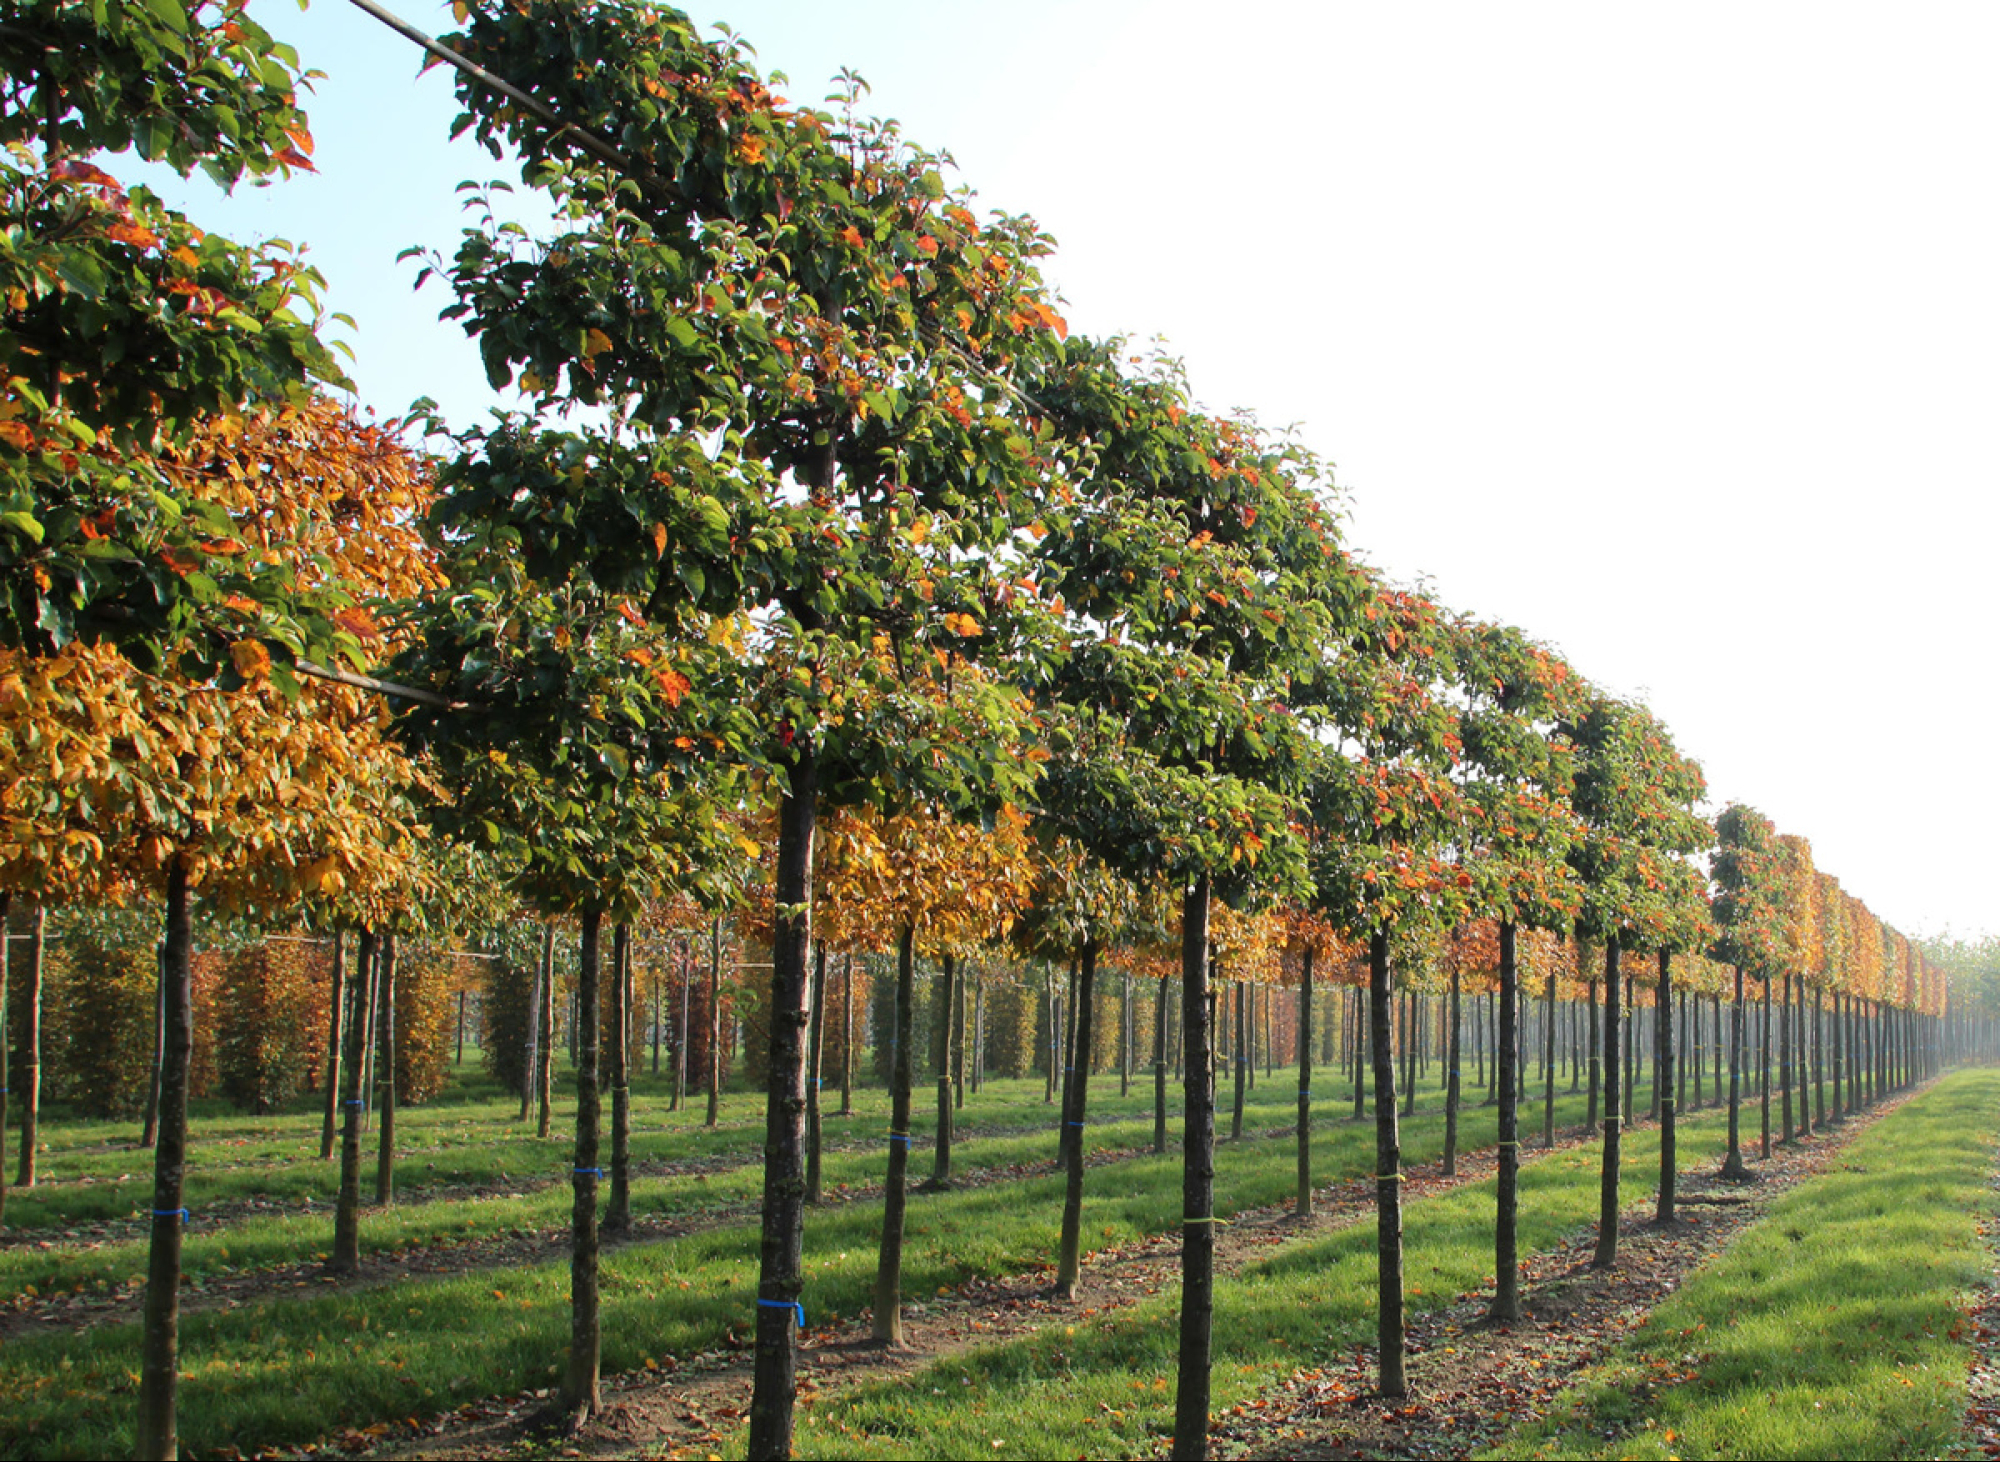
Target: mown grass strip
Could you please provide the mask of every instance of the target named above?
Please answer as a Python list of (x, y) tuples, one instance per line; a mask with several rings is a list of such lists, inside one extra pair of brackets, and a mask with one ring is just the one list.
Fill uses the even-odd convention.
[[(818, 1458), (1100, 1457), (1156, 1455), (1171, 1432), (1179, 1294), (1171, 1283), (1157, 1294), (1089, 1321), (1051, 1326), (1026, 1337), (971, 1349), (905, 1376), (845, 1389), (801, 1408), (796, 1454)], [(1253, 1400), (1298, 1367), (1342, 1364), (1373, 1343), (1376, 1331), (1374, 1225), (1366, 1216), (1352, 1227), (1287, 1245), (1217, 1286), (1213, 1405), (1218, 1413)], [(1405, 1210), (1407, 1305), (1413, 1314), (1449, 1305), (1462, 1293), (1491, 1285), (1495, 1188), (1491, 1179), (1410, 1202)], [(1598, 1195), (1599, 1152), (1589, 1146), (1529, 1162), (1521, 1177), (1520, 1248), (1524, 1255), (1549, 1250), (1594, 1217)], [(1637, 1200), (1650, 1190), (1659, 1159), (1655, 1129), (1628, 1131), (1622, 1156), (1628, 1198)], [(1685, 1119), (1681, 1128), (1684, 1170), (1720, 1162), (1721, 1118), (1713, 1112)], [(1429, 1134), (1407, 1128), (1410, 1160), (1423, 1161)], [(1420, 1356), (1409, 1366), (1413, 1385), (1425, 1384)], [(742, 1455), (743, 1436), (731, 1438), (731, 1455)]]
[[(402, 1187), (396, 1206), (364, 1209), (361, 1234), (363, 1256), (393, 1254), (420, 1246), (467, 1242), (568, 1225), (570, 1199), (566, 1176), (568, 1141), (540, 1143), (543, 1180), (510, 1196), (458, 1197), (432, 1203)], [(197, 1284), (231, 1273), (278, 1268), (322, 1259), (331, 1235), (331, 1201), (303, 1212), (211, 1219), (199, 1201), (189, 1201), (195, 1216), (183, 1251), (184, 1273)], [(734, 1162), (701, 1173), (649, 1176), (645, 1164), (663, 1160), (657, 1145), (635, 1137), (634, 1214), (642, 1220), (702, 1221), (756, 1204), (761, 1194), (762, 1166), (743, 1133), (730, 1138)], [(135, 1235), (82, 1248), (17, 1245), (0, 1250), (0, 1294), (107, 1293), (129, 1284), (145, 1270), (146, 1242)], [(1039, 1105), (1039, 1083), (1022, 1083), (1036, 1089), (1035, 1102), (966, 1110), (954, 1151), (954, 1168), (961, 1179), (1022, 1167), (1054, 1156), (1054, 1117)], [(824, 1175), (828, 1189), (880, 1182), (884, 1163), (877, 1140), (886, 1128), (887, 1112), (862, 1108), (848, 1118), (827, 1120)], [(1113, 1101), (1086, 1133), (1089, 1152), (1128, 1149), (1151, 1143), (1151, 1108), (1135, 1112), (1136, 1097)], [(1255, 1126), (1280, 1126), (1295, 1113), (1295, 1099), (1273, 1095), (1266, 1102), (1245, 1104)], [(403, 1158), (399, 1171), (413, 1179), (429, 1162), (413, 1152)], [(317, 1180), (330, 1183), (338, 1170), (325, 1165)]]
[[(462, 1400), (549, 1384), (567, 1344), (568, 1268), (562, 1262), (356, 1291), (301, 1290), (282, 1300), (186, 1317), (182, 1333), (181, 1431), (190, 1454), (236, 1447), (249, 1451), (304, 1443), (352, 1426), (434, 1412)], [(694, 1355), (749, 1329), (757, 1265), (758, 1230), (738, 1223), (663, 1243), (637, 1244), (609, 1255), (605, 1272), (605, 1365), (610, 1372), (637, 1369), (649, 1358)], [(122, 1455), (128, 1453), (138, 1327), (125, 1324), (16, 1340), (0, 1350), (0, 1452), (42, 1455)], [(1051, 1175), (917, 1198), (911, 1212), (904, 1290), (913, 1300), (969, 1281), (1028, 1271), (1052, 1258), (1060, 1220), (1062, 1178)], [(814, 1327), (869, 1303), (879, 1229), (880, 1208), (858, 1204), (809, 1214), (806, 1237), (808, 1320)], [(1180, 1198), (1180, 1158), (1140, 1157), (1091, 1172), (1086, 1197), (1086, 1248), (1128, 1244), (1171, 1227)], [(1293, 1142), (1281, 1138), (1222, 1145), (1217, 1163), (1221, 1214), (1286, 1201), (1296, 1183)], [(1373, 1126), (1348, 1123), (1319, 1137), (1319, 1170), (1330, 1180), (1364, 1173), (1373, 1159)], [(1427, 1161), (1441, 1152), (1442, 1114), (1421, 1108), (1405, 1127), (1409, 1161)], [(1474, 1109), (1463, 1116), (1464, 1142), (1473, 1148), (1496, 1140), (1494, 1111)], [(1581, 1101), (1563, 1109), (1566, 1121), (1581, 1116)]]
[(1568, 1458), (1623, 1457), (1893, 1458), (1938, 1456), (1955, 1441), (1964, 1409), (1967, 1353), (1957, 1336), (1966, 1292), (1980, 1279), (1987, 1263), (1976, 1225), (1995, 1205), (1988, 1185), (2000, 1132), (2000, 1071), (1956, 1072), (1858, 1137), (1835, 1168), (1775, 1198), (1768, 1213), (1700, 1269), (1603, 1362), (1577, 1381), (1542, 1424), (1521, 1429), (1486, 1456)]

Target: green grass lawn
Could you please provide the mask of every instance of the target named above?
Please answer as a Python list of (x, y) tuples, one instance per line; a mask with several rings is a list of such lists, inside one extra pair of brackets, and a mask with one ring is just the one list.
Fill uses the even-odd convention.
[[(190, 1452), (303, 1444), (346, 1427), (437, 1410), (474, 1396), (546, 1385), (567, 1344), (567, 1261), (357, 1290), (313, 1285), (276, 1300), (187, 1316), (182, 1327), (182, 1433)], [(757, 1228), (744, 1220), (669, 1241), (634, 1243), (609, 1255), (605, 1275), (605, 1365), (613, 1372), (711, 1349), (749, 1328), (757, 1265)], [(15, 1340), (0, 1351), (0, 1450), (48, 1455), (119, 1455), (128, 1450), (138, 1332), (130, 1323)], [(1062, 1181), (1052, 1174), (918, 1197), (911, 1209), (905, 1280), (909, 1296), (1030, 1269), (1051, 1259), (1058, 1234)], [(1086, 1249), (1127, 1243), (1172, 1228), (1180, 1199), (1180, 1158), (1145, 1155), (1092, 1171), (1087, 1181)], [(808, 1215), (806, 1304), (811, 1325), (868, 1304), (878, 1238), (878, 1205), (841, 1205)], [(1037, 1083), (997, 1083), (968, 1107), (967, 1161), (983, 1150), (1046, 1157), (1054, 1118)], [(1221, 1146), (1217, 1187), (1219, 1213), (1286, 1201), (1296, 1184), (1289, 1136)], [(541, 1201), (555, 1222), (566, 1200), (555, 1190), (544, 1198), (422, 1205), (367, 1217), (363, 1229), (385, 1243), (400, 1224), (525, 1226)], [(1113, 1082), (1094, 1083), (1092, 1142), (1132, 1148), (1151, 1141), (1150, 1090), (1119, 1099)], [(1340, 1120), (1338, 1104), (1315, 1139), (1324, 1180), (1365, 1174), (1373, 1160), (1373, 1126)], [(865, 1109), (852, 1119), (854, 1177), (880, 1179), (882, 1113)], [(1422, 1161), (1441, 1151), (1442, 1114), (1431, 1090), (1405, 1128), (1407, 1160)], [(1251, 1107), (1250, 1128), (1282, 1126), (1295, 1110), (1294, 1088), (1281, 1078), (1263, 1085)], [(266, 1219), (196, 1238), (240, 1262)], [(1495, 1112), (1474, 1109), (1463, 1116), (1468, 1147), (1494, 1141)], [(980, 1137), (981, 1122), (1005, 1131), (1028, 1122), (1051, 1123), (1032, 1135)], [(634, 1204), (642, 1210), (678, 1181), (637, 1185)], [(68, 1256), (67, 1276), (101, 1259), (87, 1252)], [(6, 1259), (46, 1263), (56, 1251), (16, 1251)], [(1581, 1100), (1565, 1098), (1564, 1120), (1581, 1118)], [(136, 1245), (117, 1269), (121, 1277), (137, 1268)], [(319, 1215), (311, 1242), (325, 1243), (328, 1221)], [(737, 1134), (739, 1156), (753, 1151), (747, 1127)]]
[(2000, 1071), (1955, 1073), (1857, 1139), (1834, 1169), (1777, 1197), (1767, 1214), (1699, 1270), (1602, 1364), (1580, 1377), (1544, 1423), (1517, 1433), (1489, 1455), (1503, 1457), (1602, 1457), (1917, 1458), (1938, 1456), (1956, 1440), (1966, 1402), (1967, 1353), (1959, 1335), (1966, 1294), (1990, 1272), (1992, 1262), (1976, 1229), (1997, 1207), (1991, 1181), (2000, 1126)]

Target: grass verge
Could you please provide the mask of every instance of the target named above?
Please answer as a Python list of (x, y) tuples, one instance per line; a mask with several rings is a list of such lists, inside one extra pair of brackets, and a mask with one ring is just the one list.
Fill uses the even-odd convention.
[(1488, 1456), (1571, 1458), (1620, 1457), (1898, 1458), (1938, 1456), (1956, 1440), (1964, 1409), (1967, 1351), (1959, 1338), (1964, 1298), (1987, 1264), (1976, 1227), (1994, 1208), (1988, 1184), (2000, 1131), (2000, 1071), (1954, 1073), (1856, 1139), (1837, 1168), (1778, 1197), (1767, 1214), (1694, 1275), (1602, 1363), (1581, 1377), (1548, 1420), (1510, 1436)]

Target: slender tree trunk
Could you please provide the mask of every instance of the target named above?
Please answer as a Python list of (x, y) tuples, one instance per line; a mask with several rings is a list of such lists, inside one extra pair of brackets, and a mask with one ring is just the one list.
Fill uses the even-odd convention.
[(1761, 1121), (1760, 1155), (1763, 1160), (1769, 1160), (1771, 1147), (1770, 1074), (1770, 996), (1771, 978), (1767, 974), (1762, 981), (1761, 1016), (1759, 1023), (1759, 1077)]
[(1169, 976), (1162, 975), (1159, 980), (1155, 1017), (1154, 1073), (1155, 1097), (1153, 1150), (1157, 1154), (1165, 1153), (1167, 1137), (1166, 1110)]
[(1555, 1036), (1556, 1016), (1555, 996), (1556, 982), (1555, 974), (1552, 968), (1548, 974), (1544, 1003), (1543, 1040), (1544, 1107), (1543, 1144), (1546, 1150), (1554, 1147), (1554, 1119), (1556, 1076)]
[(1723, 1100), (1724, 1026), (1722, 1006), (1722, 997), (1719, 993), (1711, 997), (1711, 1010), (1714, 1028), (1713, 1069), (1715, 1101), (1718, 1106)]
[(875, 1341), (899, 1348), (903, 1342), (900, 1310), (902, 1257), (907, 1193), (913, 1065), (911, 1054), (914, 1008), (914, 930), (906, 925), (899, 938), (890, 1091), (892, 1107), (880, 1250), (875, 1288), (872, 1333)]
[(545, 1139), (551, 1135), (552, 1114), (551, 1110), (555, 1036), (554, 1013), (554, 955), (555, 927), (552, 920), (544, 925), (543, 947), (541, 964), (540, 1023), (541, 1038), (537, 1061), (535, 1082), (537, 1091), (537, 1136)]
[(599, 949), (602, 911), (587, 907), (581, 914), (575, 1021), (577, 1116), (572, 1178), (571, 1342), (560, 1392), (559, 1410), (579, 1424), (598, 1411), (600, 1404), (601, 1333), (599, 1295), (599, 1261), (598, 1184), (603, 1175), (600, 1166), (600, 986)]
[(355, 968), (349, 983), (350, 1006), (346, 1023), (346, 1050), (343, 1065), (343, 1118), (339, 1183), (337, 1191), (333, 1245), (326, 1269), (333, 1275), (352, 1275), (359, 1272), (359, 1226), (362, 1114), (365, 1104), (363, 1093), (363, 1050), (366, 1022), (362, 1008), (371, 982), (368, 974), (377, 957), (378, 937), (370, 928), (361, 930)]
[(934, 1027), (932, 1045), (936, 1076), (937, 1120), (934, 1141), (934, 1170), (929, 1180), (923, 1185), (924, 1191), (938, 1191), (950, 1187), (953, 1128), (952, 1043), (957, 978), (955, 958), (949, 953), (942, 955), (941, 972), (934, 981)]
[(1404, 1115), (1413, 1115), (1417, 1078), (1416, 1051), (1419, 1023), (1416, 1018), (1414, 992), (1403, 992), (1399, 1001), (1403, 1072)]
[(320, 1155), (322, 1161), (331, 1159), (335, 1145), (345, 1065), (343, 1058), (345, 1008), (348, 985), (345, 931), (337, 928), (333, 936), (333, 952), (326, 1052), (323, 1064), (325, 1068), (323, 1114)]
[(694, 955), (693, 939), (691, 935), (682, 939), (679, 962), (679, 1006), (673, 1092), (669, 1109), (678, 1110), (685, 1104), (688, 1092), (691, 1028), (691, 991)]
[(1370, 1065), (1365, 1054), (1368, 1045), (1364, 991), (1356, 988), (1349, 1003), (1353, 1012), (1354, 1033), (1352, 1066), (1354, 1086), (1353, 1093), (1353, 1117), (1357, 1122), (1366, 1116), (1365, 1077)]
[(363, 1074), (361, 1088), (363, 1125), (365, 1130), (374, 1107), (379, 1062), (381, 973), (384, 935), (378, 935), (375, 959), (360, 973), (367, 986), (361, 1013), (363, 1032), (361, 1055)]
[(1813, 1125), (1816, 1131), (1823, 1131), (1827, 1123), (1827, 1110), (1824, 1080), (1824, 1041), (1825, 1029), (1824, 992), (1815, 986), (1813, 991), (1812, 1050), (1812, 1070), (1814, 1117)]
[[(36, 1186), (39, 1137), (40, 1061), (46, 909), (38, 903), (31, 916), (24, 1004), (24, 1029), (21, 1036), (21, 1060), (18, 1082), (23, 1100), (17, 1186), (31, 1189)], [(0, 1002), (0, 1043), (4, 1043), (7, 1006)], [(0, 1086), (12, 1085), (4, 1072), (0, 1072)], [(6, 924), (0, 920), (0, 940), (5, 938)], [(0, 1171), (4, 1171), (4, 1149), (0, 1149)], [(5, 1113), (0, 1109), (0, 1127), (4, 1127)], [(0, 1197), (0, 1212), (4, 1212), (4, 1199)]]
[(1065, 1167), (1066, 1183), (1055, 1291), (1063, 1300), (1075, 1299), (1080, 1271), (1080, 1230), (1084, 1170), (1083, 1133), (1085, 1127), (1089, 1065), (1087, 1054), (1091, 1048), (1097, 945), (1095, 938), (1086, 938), (1077, 952), (1078, 968), (1076, 1040), (1080, 1058), (1069, 1088), (1069, 1104), (1063, 1117), (1070, 1134)]
[(1241, 1142), (1243, 1135), (1246, 1089), (1249, 1063), (1246, 1041), (1248, 1023), (1246, 1015), (1248, 992), (1247, 982), (1237, 980), (1234, 987), (1235, 1024), (1232, 1048), (1234, 1071), (1234, 1083), (1231, 1134), (1232, 1142)]
[(1605, 1041), (1607, 1102), (1604, 1135), (1599, 1231), (1592, 1267), (1601, 1269), (1613, 1266), (1617, 1261), (1619, 1200), (1621, 1111), (1619, 1102), (1620, 1020), (1620, 952), (1618, 940), (1614, 934), (1605, 945)]
[[(140, 1144), (143, 1149), (151, 1150), (156, 1147), (162, 1087), (166, 1061), (167, 1022), (166, 1001), (165, 944), (163, 940), (156, 952), (156, 962), (160, 971), (157, 983), (154, 1033), (155, 1037), (152, 1068)], [(0, 1173), (4, 1173), (4, 1163), (0, 1163)]]
[(802, 1312), (807, 1038), (810, 997), (808, 959), (812, 944), (813, 853), (817, 818), (819, 767), (817, 749), (801, 741), (789, 774), (789, 794), (782, 799), (773, 894), (776, 910), (772, 958), (764, 1181), (753, 1389), (747, 1453), (758, 1462), (791, 1456), (799, 1341), (805, 1323)]
[(376, 1060), (378, 1128), (378, 1145), (375, 1201), (378, 1206), (387, 1206), (393, 1202), (393, 1193), (396, 1093), (396, 1010), (397, 940), (392, 931), (381, 936), (379, 991), (380, 1008), (377, 1019), (378, 1049)]
[(814, 1207), (823, 1200), (821, 1101), (824, 1008), (826, 996), (826, 950), (823, 942), (815, 942), (813, 949), (813, 970), (808, 1033), (808, 1063), (806, 1075), (806, 1202)]
[(853, 1064), (854, 1030), (853, 1023), (853, 953), (847, 950), (843, 960), (843, 1030), (841, 1082), (841, 1115), (849, 1115), (852, 1111), (851, 1087)]
[(1658, 952), (1658, 982), (1656, 992), (1656, 1038), (1660, 1099), (1660, 1150), (1661, 1174), (1656, 1211), (1657, 1223), (1671, 1223), (1675, 1218), (1676, 1186), (1676, 1093), (1674, 1079), (1675, 1055), (1672, 1024), (1665, 1014), (1672, 1010), (1671, 954), (1665, 949)]
[(608, 1074), (611, 1091), (611, 1164), (609, 1174), (609, 1195), (601, 1227), (605, 1233), (623, 1234), (631, 1230), (630, 1163), (630, 1084), (631, 1006), (630, 975), (631, 941), (629, 924), (620, 920), (613, 929), (610, 1000), (604, 1042), (608, 1050)]
[(1207, 1457), (1211, 1375), (1215, 1245), (1213, 1203), (1214, 1155), (1214, 1087), (1208, 954), (1211, 884), (1205, 873), (1184, 895), (1182, 914), (1182, 996), (1184, 1039), (1183, 1248), (1175, 1420), (1171, 1456), (1177, 1462), (1202, 1462)]
[(953, 992), (950, 1013), (951, 1068), (953, 1084), (953, 1112), (962, 1110), (965, 1103), (968, 1029), (968, 983), (963, 971), (956, 968), (954, 963), (951, 983)]
[(1121, 972), (1119, 1045), (1120, 1091), (1121, 1098), (1128, 1096), (1133, 1062), (1133, 1049), (1134, 1043), (1133, 1018), (1132, 981), (1129, 969)]
[(1724, 1179), (1741, 1180), (1749, 1176), (1741, 1154), (1740, 1129), (1742, 1052), (1744, 1043), (1744, 975), (1740, 965), (1733, 968), (1734, 992), (1731, 1007), (1728, 1100), (1728, 1145), (1722, 1172)]
[(1706, 1105), (1703, 1091), (1704, 1037), (1702, 998), (1699, 993), (1691, 992), (1682, 996), (1691, 1017), (1691, 1038), (1687, 1048), (1687, 1064), (1692, 1067), (1694, 1102), (1693, 1110), (1699, 1111)]
[(1594, 1130), (1598, 1127), (1602, 1070), (1600, 1050), (1600, 1030), (1597, 999), (1598, 979), (1594, 974), (1587, 981), (1586, 1029), (1587, 1045), (1587, 1099), (1586, 1130)]
[(1062, 1004), (1061, 1103), (1058, 1116), (1058, 1166), (1066, 1168), (1068, 1153), (1074, 1130), (1068, 1127), (1062, 1114), (1070, 1109), (1070, 1092), (1079, 1058), (1074, 1033), (1077, 1006), (1076, 995), (1078, 972), (1076, 960), (1072, 957), (1067, 969), (1064, 999)]
[(1498, 923), (1500, 1032), (1497, 1047), (1499, 1111), (1498, 1116), (1496, 1219), (1495, 1227), (1496, 1287), (1489, 1318), (1508, 1323), (1520, 1319), (1518, 1252), (1519, 1114), (1514, 1066), (1517, 1056), (1518, 969), (1516, 924), (1504, 918)]
[(1623, 1092), (1622, 1114), (1625, 1127), (1636, 1126), (1634, 1099), (1634, 1089), (1637, 1064), (1634, 1048), (1637, 1018), (1634, 976), (1628, 971), (1625, 976), (1626, 983), (1623, 994), (1623, 1008), (1621, 1012)]
[(721, 919), (718, 915), (710, 923), (710, 956), (708, 1002), (708, 1035), (707, 1110), (705, 1125), (712, 1128), (718, 1125), (722, 1063), (721, 1048), (722, 1023), (720, 1007), (721, 941)]
[[(1045, 1086), (1044, 1105), (1054, 1102), (1057, 1080), (1062, 1064), (1062, 1050), (1063, 1038), (1062, 1015), (1053, 971), (1044, 966), (1043, 975), (1043, 989), (1049, 1036)], [(1062, 1144), (1061, 1132), (1059, 1127), (1059, 1157)]]
[(176, 851), (167, 869), (162, 981), (164, 1047), (150, 1227), (148, 1274), (143, 1306), (136, 1456), (142, 1459), (173, 1459), (177, 1454), (178, 1323), (182, 1244), (187, 1215), (184, 1194), (189, 1079), (193, 1053), (192, 938), (187, 855)]
[(1407, 1396), (1405, 1373), (1405, 1336), (1402, 1238), (1400, 1144), (1395, 1065), (1390, 1026), (1393, 989), (1387, 930), (1378, 927), (1370, 935), (1370, 1030), (1375, 1090), (1378, 1281), (1378, 1356), (1380, 1393), (1387, 1398)]
[(1778, 999), (1778, 1119), (1780, 1123), (1780, 1142), (1792, 1141), (1792, 976), (1787, 972)]
[(1450, 969), (1448, 1000), (1450, 1026), (1448, 1039), (1443, 1172), (1446, 1177), (1456, 1176), (1459, 1135), (1459, 1111), (1461, 1095), (1461, 973), (1455, 960)]
[(1832, 1094), (1831, 1121), (1837, 1125), (1843, 1121), (1846, 1113), (1844, 1097), (1844, 1056), (1842, 1010), (1842, 994), (1836, 990), (1833, 995), (1830, 1025), (1832, 1034)]
[(456, 1045), (455, 1065), (462, 1066), (464, 1053), (466, 1018), (466, 1005), (467, 993), (462, 987), (458, 994)]
[(661, 1074), (664, 1027), (664, 994), (661, 969), (657, 966), (649, 966), (653, 972), (652, 990), (651, 1051), (651, 1075), (657, 1079)]
[(1298, 1050), (1299, 1082), (1297, 1124), (1297, 1194), (1295, 1213), (1301, 1219), (1312, 1214), (1311, 1107), (1312, 1047), (1311, 1041), (1313, 1000), (1314, 948), (1308, 943), (1303, 950), (1298, 1010)]

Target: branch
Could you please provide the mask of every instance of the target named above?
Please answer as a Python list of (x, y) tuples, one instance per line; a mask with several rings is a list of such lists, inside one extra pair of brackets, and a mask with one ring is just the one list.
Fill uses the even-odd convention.
[(431, 691), (382, 680), (335, 667), (329, 667), (301, 659), (293, 661), (292, 668), (304, 675), (408, 700), (450, 711), (474, 709), (473, 703), (455, 700)]

